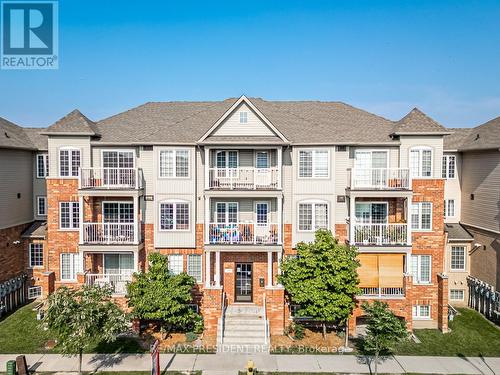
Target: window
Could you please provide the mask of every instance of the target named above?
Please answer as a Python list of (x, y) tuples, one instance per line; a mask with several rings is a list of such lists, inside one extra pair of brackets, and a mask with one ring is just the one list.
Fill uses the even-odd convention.
[(30, 243), (29, 248), (29, 253), (30, 267), (42, 267), (43, 265), (43, 244), (39, 243)]
[(201, 255), (188, 255), (187, 264), (187, 271), (188, 275), (189, 275), (195, 278), (195, 279), (198, 283), (202, 282), (202, 264)]
[(80, 253), (62, 253), (60, 258), (61, 280), (66, 281), (76, 281), (76, 275), (80, 269)]
[(183, 272), (183, 255), (179, 254), (175, 254), (173, 255), (168, 255), (168, 262), (169, 270), (172, 274), (177, 275)]
[(428, 202), (419, 202), (417, 203), (413, 203), (411, 209), (411, 219), (412, 229), (424, 231), (431, 230), (432, 228), (432, 203)]
[(256, 220), (257, 226), (267, 226), (268, 222), (268, 213), (269, 209), (268, 204), (267, 202), (257, 202), (256, 205)]
[(267, 151), (257, 151), (256, 156), (256, 168), (262, 169), (263, 168), (269, 168), (269, 156)]
[(44, 196), (38, 196), (37, 199), (37, 215), (40, 216), (46, 216), (47, 214), (47, 206), (46, 202), (47, 198)]
[(460, 289), (450, 289), (450, 300), (456, 300), (463, 301), (464, 299), (464, 290)]
[(431, 261), (432, 257), (429, 255), (411, 255), (411, 271), (413, 278), (413, 284), (427, 284), (431, 282)]
[(48, 176), (48, 154), (38, 154), (37, 157), (37, 178), (44, 178)]
[[(238, 168), (238, 151), (232, 150), (230, 151), (217, 151), (216, 154), (216, 165), (217, 169), (219, 169), (232, 168), (230, 169)], [(221, 176), (224, 177), (226, 176)]]
[(79, 175), (79, 169), (81, 161), (81, 154), (79, 149), (69, 148), (59, 149), (59, 175), (62, 177), (75, 177)]
[(28, 290), (28, 299), (34, 299), (42, 297), (42, 287), (40, 286), (37, 286), (33, 287), (29, 287)]
[(453, 271), (465, 271), (466, 259), (466, 248), (463, 246), (452, 246), (451, 251), (451, 259), (450, 263), (452, 272)]
[(238, 223), (238, 202), (216, 202), (216, 223)]
[(189, 150), (161, 150), (160, 153), (160, 177), (178, 178), (189, 177)]
[(299, 231), (315, 231), (319, 229), (328, 229), (328, 205), (325, 203), (299, 203), (299, 213), (298, 217), (299, 223)]
[(239, 112), (239, 122), (240, 124), (244, 124), (248, 123), (248, 112), (244, 111), (240, 111), (242, 112)]
[(60, 229), (70, 229), (70, 230), (79, 228), (79, 202), (60, 202)]
[(414, 148), (410, 150), (410, 157), (409, 164), (412, 177), (432, 177), (432, 149), (425, 147), (421, 147), (419, 148)]
[(160, 203), (160, 230), (189, 230), (189, 203), (185, 202), (170, 202), (166, 203)]
[(328, 178), (329, 174), (329, 151), (325, 150), (303, 150), (299, 152), (299, 177), (304, 178)]
[(431, 318), (430, 309), (430, 305), (415, 305), (412, 307), (413, 317), (413, 318), (418, 319), (429, 319)]
[(365, 203), (355, 203), (355, 217), (357, 223), (370, 224), (382, 224), (388, 222), (388, 202), (376, 203), (372, 203), (369, 202)]
[(454, 199), (444, 200), (444, 217), (454, 217), (455, 215), (455, 201)]
[(455, 178), (456, 172), (456, 156), (454, 155), (444, 155), (442, 161), (442, 178), (448, 179), (452, 179)]

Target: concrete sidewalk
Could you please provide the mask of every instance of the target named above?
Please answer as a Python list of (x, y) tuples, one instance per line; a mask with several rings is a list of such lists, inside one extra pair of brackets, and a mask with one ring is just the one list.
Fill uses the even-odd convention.
[[(370, 368), (365, 359), (352, 355), (307, 355), (231, 354), (162, 354), (160, 358), (162, 370), (179, 371), (187, 371), (202, 370), (204, 374), (237, 374), (238, 370), (244, 370), (247, 360), (252, 359), (256, 366), (257, 370), (265, 372), (328, 372), (370, 374)], [(409, 372), (427, 374), (486, 374), (491, 375), (500, 374), (500, 358), (454, 357), (442, 357), (390, 356), (379, 363), (379, 373), (401, 374)], [(150, 354), (90, 354), (84, 356), (83, 371), (150, 371)], [(31, 354), (26, 356), (27, 361), (32, 370), (43, 372), (73, 372), (77, 370), (77, 357), (65, 357), (55, 354)], [(0, 359), (0, 372), (5, 371), (7, 360), (15, 359), (16, 355), (9, 355), (1, 354)]]

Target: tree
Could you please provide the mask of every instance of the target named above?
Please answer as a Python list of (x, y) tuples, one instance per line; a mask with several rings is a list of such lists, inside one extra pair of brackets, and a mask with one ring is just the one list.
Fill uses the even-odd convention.
[(281, 268), (283, 273), (277, 278), (283, 285), (291, 297), (292, 301), (300, 306), (297, 312), (298, 316), (309, 317), (322, 323), (324, 338), (326, 334), (326, 323), (345, 324), (355, 306), (355, 297), (360, 291), (358, 287), (359, 280), (357, 270), (359, 263), (356, 258), (357, 253), (354, 247), (339, 244), (330, 231), (326, 230), (318, 230), (315, 235), (315, 241), (311, 243), (297, 243), (297, 257), (284, 260)]
[(184, 273), (174, 275), (169, 271), (167, 257), (157, 253), (152, 253), (149, 257), (150, 266), (148, 271), (139, 273), (135, 275), (135, 280), (128, 285), (128, 305), (132, 308), (132, 312), (135, 317), (140, 319), (157, 320), (160, 322), (162, 332), (169, 332), (172, 328), (176, 327), (185, 329), (193, 327), (197, 330), (202, 322), (200, 316), (193, 311), (189, 305), (192, 301), (192, 296), (191, 292), (196, 282), (194, 278)]
[(81, 373), (83, 351), (89, 348), (97, 342), (111, 342), (115, 340), (117, 335), (125, 330), (127, 321), (126, 315), (111, 299), (111, 291), (110, 287), (88, 286), (83, 286), (78, 289), (60, 288), (49, 297), (47, 310), (44, 319), (44, 324), (57, 335), (57, 346), (63, 354), (71, 355), (78, 354), (79, 358), (78, 372)]
[(365, 353), (374, 355), (375, 366), (373, 371), (377, 374), (378, 359), (381, 353), (389, 353), (393, 350), (393, 346), (397, 343), (406, 339), (408, 335), (405, 323), (394, 315), (385, 302), (376, 301), (371, 305), (368, 303), (363, 303), (362, 308), (366, 314), (367, 322), (367, 333), (362, 345), (362, 348)]

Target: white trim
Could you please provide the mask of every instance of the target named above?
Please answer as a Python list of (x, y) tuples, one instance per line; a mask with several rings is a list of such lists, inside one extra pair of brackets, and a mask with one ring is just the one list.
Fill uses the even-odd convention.
[[(83, 258), (80, 255), (80, 253), (64, 252), (60, 254), (60, 265), (59, 263), (60, 271), (60, 281), (64, 283), (65, 282), (76, 282), (77, 280), (77, 274), (79, 271), (83, 262)], [(70, 273), (74, 273), (74, 278), (63, 279), (62, 276), (63, 271), (62, 262), (63, 255), (67, 255), (65, 254), (70, 254)], [(77, 266), (79, 266), (75, 268), (75, 257), (78, 257), (79, 264)]]
[[(39, 195), (41, 196), (36, 196), (36, 216), (47, 216), (47, 196), (45, 195)], [(42, 198), (45, 202), (44, 204), (45, 212), (44, 214), (41, 214), (39, 209), (40, 207), (39, 202)]]
[[(191, 202), (186, 200), (178, 199), (169, 199), (158, 202), (158, 231), (163, 232), (189, 232), (191, 229), (191, 223), (192, 219), (191, 210)], [(162, 204), (174, 204), (173, 211), (174, 216), (173, 219), (173, 229), (161, 229), (161, 208)], [(177, 223), (177, 216), (176, 207), (177, 203), (188, 204), (188, 229), (176, 229)]]
[[(424, 201), (422, 202), (412, 202), (410, 207), (409, 208), (409, 215), (407, 216), (411, 217), (413, 209), (413, 205), (418, 205), (418, 227), (416, 228), (411, 227), (411, 229), (413, 233), (426, 232), (432, 232), (433, 230), (433, 203), (431, 202)], [(423, 203), (430, 204), (431, 211), (430, 214), (430, 229), (422, 228), (422, 205)], [(413, 225), (413, 220), (412, 223)]]
[[(443, 177), (442, 163), (441, 166), (441, 177), (447, 180), (453, 180), (457, 179), (457, 159), (456, 155), (447, 155), (443, 154), (442, 161), (446, 160), (446, 175), (447, 176)], [(449, 177), (449, 162), (450, 158), (454, 158), (455, 159), (454, 164), (454, 177)]]
[[(230, 223), (228, 219), (229, 215), (228, 204), (236, 204), (237, 210), (237, 219), (236, 223), (240, 223), (240, 211), (239, 202), (235, 201), (216, 201), (215, 204), (215, 212), (214, 210), (215, 217), (213, 221), (215, 223), (219, 224), (223, 224)], [(225, 221), (221, 222), (218, 221), (218, 214), (217, 205), (219, 204), (224, 204), (225, 208)], [(210, 224), (209, 222), (208, 225)]]
[[(220, 169), (232, 169), (235, 167), (230, 167), (228, 166), (229, 156), (229, 152), (236, 152), (237, 159), (237, 163), (236, 168), (238, 172), (240, 165), (240, 157), (239, 150), (235, 149), (214, 149), (215, 152), (214, 167), (209, 167), (211, 170), (211, 168)], [(225, 162), (226, 162), (224, 167), (218, 167), (217, 164), (217, 157), (218, 153), (225, 153)]]
[[(456, 199), (452, 198), (454, 199), (445, 199), (444, 202), (444, 215), (445, 219), (453, 218), (456, 217)], [(453, 215), (450, 215), (449, 212), (449, 204), (452, 200), (453, 204)]]
[(288, 143), (288, 141), (284, 135), (269, 121), (245, 95), (242, 95), (221, 117), (217, 120), (203, 136), (199, 139), (197, 143), (201, 143), (225, 120), (238, 108), (241, 103), (245, 102), (264, 122), (267, 126), (271, 128), (276, 135), (283, 141)]
[[(38, 269), (44, 267), (44, 247), (42, 242), (30, 242), (28, 248), (29, 267)], [(39, 245), (41, 246), (42, 256), (42, 264), (40, 265), (33, 265), (32, 258), (31, 250), (32, 245)]]
[[(465, 245), (451, 245), (450, 248), (450, 272), (466, 272), (467, 270), (467, 246)], [(453, 265), (452, 259), (453, 261), (453, 248), (461, 248), (463, 251), (464, 268), (453, 268), (452, 263)]]
[[(202, 254), (187, 254), (186, 259), (186, 270), (185, 272), (190, 276), (194, 278), (197, 284), (202, 284), (203, 280), (203, 258)], [(193, 276), (189, 274), (189, 261), (190, 257), (194, 257), (192, 256), (199, 257), (200, 259), (200, 278), (199, 280), (197, 279)]]
[[(48, 153), (37, 153), (36, 156), (36, 178), (41, 179), (48, 177), (49, 173), (48, 166), (48, 162), (49, 158), (48, 157)], [(43, 161), (43, 168), (44, 174), (43, 176), (39, 175), (39, 157), (42, 157)]]
[[(331, 154), (329, 148), (302, 148), (297, 151), (297, 179), (302, 180), (315, 180), (313, 179), (325, 180), (330, 179), (331, 174), (330, 170), (331, 166)], [(312, 152), (312, 177), (300, 177), (300, 152), (306, 152), (308, 151)], [(315, 176), (315, 154), (319, 151), (327, 151), (327, 176)]]
[[(254, 201), (254, 217), (255, 227), (261, 226), (259, 227), (264, 227), (269, 225), (271, 220), (270, 219), (271, 202), (269, 201), (263, 200), (265, 201)], [(267, 215), (266, 224), (264, 225), (259, 225), (257, 218), (257, 205), (260, 204), (265, 204), (267, 207)]]
[[(103, 223), (111, 223), (105, 221), (105, 214), (104, 205), (109, 203), (118, 204), (118, 216), (119, 214), (120, 204), (132, 204), (133, 210), (133, 219), (135, 219), (131, 222), (122, 222), (131, 224), (135, 222), (136, 220), (136, 215), (138, 210), (134, 205), (134, 201), (132, 200), (124, 200), (120, 201), (110, 200), (105, 200), (101, 202), (102, 222)], [(116, 222), (119, 223), (123, 223), (120, 221)]]
[[(418, 146), (414, 146), (408, 149), (408, 165), (410, 176), (410, 178), (415, 179), (434, 179), (434, 149), (429, 146), (420, 145)], [(430, 161), (431, 159), (430, 172), (431, 172), (430, 176), (422, 176), (423, 163), (422, 160), (422, 151), (431, 151), (431, 156)], [(411, 155), (412, 151), (419, 151), (419, 167), (418, 174), (414, 177), (412, 173), (411, 160)]]
[[(82, 148), (71, 146), (62, 146), (64, 147), (59, 147), (57, 157), (57, 164), (58, 176), (59, 178), (72, 179), (78, 179), (80, 174), (80, 168), (82, 167), (83, 163), (83, 153)], [(73, 175), (72, 164), (72, 154), (73, 153), (69, 152), (68, 157), (68, 171), (69, 175), (67, 176), (62, 176), (61, 173), (61, 151), (76, 151), (74, 150), (79, 151), (80, 155), (80, 164), (77, 170), (77, 172), (78, 172), (76, 176)]]
[[(412, 305), (412, 316), (413, 320), (432, 320), (432, 314), (431, 305)], [(425, 306), (428, 307), (429, 311), (429, 315), (427, 316), (421, 316), (421, 312), (420, 310), (421, 306)], [(416, 308), (417, 312), (417, 313), (415, 316), (413, 309)]]
[[(316, 222), (315, 214), (316, 210), (315, 205), (318, 204), (327, 204), (327, 223), (326, 228), (330, 230), (330, 214), (331, 216), (330, 203), (324, 200), (311, 199), (302, 200), (297, 202), (297, 216), (296, 214), (297, 220), (297, 232), (302, 233), (308, 233), (315, 232)], [(300, 230), (300, 204), (312, 204), (312, 225), (311, 223), (312, 229), (310, 230)]]
[[(411, 254), (410, 259), (409, 259), (411, 263), (410, 266), (410, 274), (412, 275), (413, 279), (413, 284), (418, 285), (431, 285), (432, 283), (432, 255), (428, 254)], [(421, 270), (422, 272), (421, 261), (422, 257), (429, 257), (430, 261), (429, 262), (429, 281), (422, 281), (420, 280)], [(413, 263), (415, 259), (417, 263), (417, 266), (416, 275), (413, 274)]]
[[(373, 152), (385, 152), (386, 154), (386, 165), (384, 168), (388, 169), (389, 168), (390, 150), (385, 148), (384, 149), (368, 148), (370, 149), (359, 148), (355, 148), (354, 153), (354, 168), (356, 168), (356, 154), (359, 152), (368, 152), (373, 155)], [(371, 162), (373, 161), (372, 156), (371, 154)], [(371, 166), (370, 166), (369, 168), (375, 168)]]
[[(254, 164), (256, 169), (267, 168), (271, 168), (271, 161), (270, 154), (269, 150), (254, 150)], [(259, 153), (265, 153), (267, 156), (267, 166), (265, 167), (258, 167), (257, 164), (257, 158)]]
[[(74, 205), (78, 203), (78, 210), (79, 210), (83, 209), (80, 206), (80, 202), (74, 201), (60, 201), (59, 204), (59, 231), (79, 231), (79, 228), (83, 225), (80, 222), (78, 227), (74, 226), (74, 219), (73, 215)], [(69, 203), (70, 211), (70, 218), (69, 216), (70, 227), (66, 228), (61, 227), (62, 218), (62, 214), (61, 205), (64, 203)]]
[[(157, 156), (158, 160), (158, 169), (157, 171), (158, 175), (158, 179), (170, 179), (183, 180), (187, 180), (191, 178), (191, 170), (192, 166), (191, 153), (191, 148), (185, 147), (162, 147), (158, 148), (158, 152)], [(173, 176), (161, 176), (161, 153), (164, 151), (173, 151)], [(176, 151), (188, 151), (187, 161), (188, 159), (188, 165), (187, 167), (188, 171), (187, 176), (183, 176), (177, 177), (176, 158)]]
[[(102, 168), (107, 168), (109, 167), (104, 167), (103, 162), (104, 161), (103, 154), (105, 152), (132, 152), (133, 154), (133, 167), (126, 167), (127, 169), (130, 168), (136, 169), (136, 149), (132, 148), (133, 149), (125, 149), (113, 148), (111, 149), (101, 149), (100, 151), (101, 163), (100, 163)], [(120, 169), (123, 167), (111, 167), (114, 168)]]
[[(452, 301), (464, 301), (465, 299), (465, 289), (449, 289), (449, 300)], [(452, 291), (458, 291), (462, 292), (462, 298), (452, 298)]]
[[(372, 222), (372, 217), (371, 206), (374, 204), (384, 204), (386, 207), (386, 221), (383, 223), (375, 223), (378, 224), (388, 224), (389, 216), (389, 202), (387, 201), (359, 201), (355, 200), (354, 205), (354, 214), (353, 216), (356, 224), (376, 224)], [(370, 222), (368, 223), (357, 222), (356, 211), (356, 206), (359, 204), (369, 204), (370, 206)]]

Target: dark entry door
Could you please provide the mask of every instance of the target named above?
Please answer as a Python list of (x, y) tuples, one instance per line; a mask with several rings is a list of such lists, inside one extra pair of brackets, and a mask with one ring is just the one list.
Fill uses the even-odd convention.
[(252, 302), (252, 263), (236, 263), (236, 273), (235, 288), (236, 286), (235, 295), (235, 302)]

